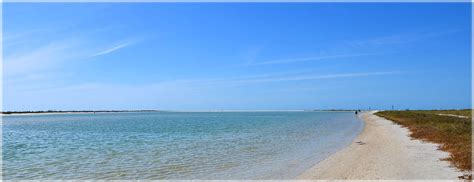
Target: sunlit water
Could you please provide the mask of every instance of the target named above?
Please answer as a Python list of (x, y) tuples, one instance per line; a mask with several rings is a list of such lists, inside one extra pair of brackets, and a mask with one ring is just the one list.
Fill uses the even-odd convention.
[(24, 116), (3, 116), (3, 179), (291, 179), (326, 157), (351, 143), (352, 139), (361, 131), (363, 124), (352, 112), (156, 112), (150, 113), (71, 114)]

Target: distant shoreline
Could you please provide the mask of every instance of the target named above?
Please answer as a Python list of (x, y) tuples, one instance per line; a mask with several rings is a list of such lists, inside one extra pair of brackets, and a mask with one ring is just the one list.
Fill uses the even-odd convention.
[(67, 111), (11, 111), (1, 112), (0, 115), (5, 116), (17, 116), (38, 115), (62, 114), (89, 114), (112, 113), (128, 113), (151, 112), (353, 112), (357, 110), (332, 109), (331, 109), (329, 110), (99, 110), (93, 111), (95, 110)]
[(96, 111), (14, 111), (10, 112), (10, 111), (0, 113), (3, 116), (17, 116), (36, 115), (41, 115), (60, 114), (91, 114), (110, 113), (128, 113), (147, 112), (163, 112), (159, 110), (105, 110), (98, 110)]

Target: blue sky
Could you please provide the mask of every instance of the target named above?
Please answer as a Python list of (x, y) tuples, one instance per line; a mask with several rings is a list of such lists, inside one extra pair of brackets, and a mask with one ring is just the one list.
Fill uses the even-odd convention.
[(265, 4), (253, 3), (142, 3), (76, 3), (54, 4), (8, 3), (3, 5), (3, 110), (28, 110), (133, 109), (197, 110), (220, 109), (269, 109), (390, 108), (392, 104), (399, 109), (438, 109), (471, 107), (471, 35), (470, 4), (464, 3), (272, 3)]

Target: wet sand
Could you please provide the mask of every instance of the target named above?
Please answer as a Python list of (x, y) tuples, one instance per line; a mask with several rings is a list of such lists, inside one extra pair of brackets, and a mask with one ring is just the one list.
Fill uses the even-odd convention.
[(364, 121), (365, 126), (360, 135), (356, 137), (352, 144), (314, 166), (300, 175), (297, 179), (328, 179), (373, 180), (377, 179), (396, 180), (450, 179), (455, 180), (463, 174), (455, 168), (450, 166), (449, 162), (440, 159), (448, 157), (448, 153), (438, 150), (438, 145), (417, 140), (412, 140), (409, 136), (409, 130), (390, 121), (372, 114), (376, 111), (362, 113), (359, 117)]

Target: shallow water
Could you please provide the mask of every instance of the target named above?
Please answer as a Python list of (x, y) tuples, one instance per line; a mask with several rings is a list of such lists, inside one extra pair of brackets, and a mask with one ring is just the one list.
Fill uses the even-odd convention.
[(329, 155), (351, 143), (352, 139), (361, 131), (363, 124), (352, 112), (152, 112), (146, 113), (67, 114), (24, 116), (3, 116), (3, 179), (291, 179)]

